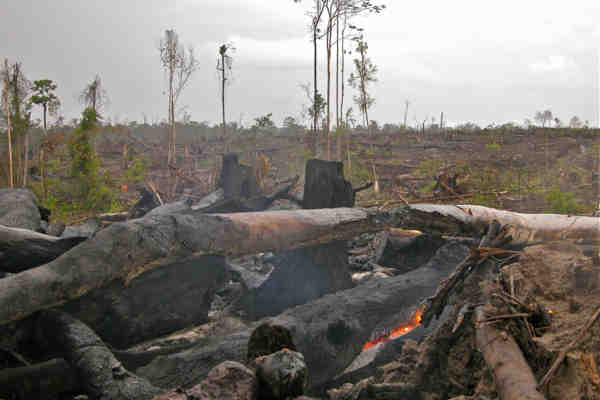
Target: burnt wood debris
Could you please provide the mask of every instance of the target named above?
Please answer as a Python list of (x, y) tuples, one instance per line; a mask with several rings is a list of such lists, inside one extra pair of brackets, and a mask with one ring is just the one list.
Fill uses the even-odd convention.
[[(545, 390), (567, 354), (559, 354), (542, 378), (533, 369), (521, 342), (550, 317), (540, 305), (522, 303), (514, 294), (514, 284), (505, 278), (503, 267), (519, 260), (525, 247), (558, 240), (575, 240), (589, 244), (600, 241), (600, 219), (592, 217), (540, 214), (524, 214), (471, 205), (412, 204), (390, 210), (355, 207), (356, 189), (344, 178), (342, 162), (315, 160), (307, 161), (302, 196), (295, 192), (300, 176), (279, 183), (269, 194), (263, 192), (252, 167), (240, 164), (237, 154), (224, 154), (219, 189), (199, 201), (188, 198), (165, 204), (152, 186), (141, 190), (141, 198), (128, 213), (105, 214), (71, 227), (48, 225), (48, 212), (38, 206), (36, 197), (28, 190), (0, 189), (0, 398), (75, 398), (79, 393), (93, 399), (256, 398), (281, 398), (306, 394), (336, 398), (335, 389), (351, 379), (353, 383), (378, 373), (376, 367), (410, 353), (412, 339), (423, 345), (408, 382), (402, 384), (368, 381), (353, 387), (357, 398), (390, 398), (397, 396), (419, 399), (425, 388), (450, 395), (452, 383), (440, 381), (440, 354), (461, 339), (480, 353), (471, 359), (489, 371), (497, 395), (504, 400), (549, 398)], [(182, 329), (209, 323), (216, 298), (226, 298), (225, 316), (241, 317), (242, 325), (197, 339), (181, 340), (169, 346), (145, 348), (135, 346)], [(265, 276), (240, 266), (242, 256), (267, 259), (272, 270)], [(417, 323), (401, 341), (388, 339), (399, 322), (413, 320), (418, 313)], [(349, 261), (361, 257), (371, 270), (364, 278), (351, 275)], [(369, 233), (368, 245), (348, 252), (348, 241)], [(438, 178), (438, 186), (452, 195), (452, 179)], [(506, 330), (494, 322), (510, 320), (513, 328)], [(582, 340), (582, 336), (568, 346), (571, 350)], [(599, 315), (595, 314), (587, 323), (590, 328)]]

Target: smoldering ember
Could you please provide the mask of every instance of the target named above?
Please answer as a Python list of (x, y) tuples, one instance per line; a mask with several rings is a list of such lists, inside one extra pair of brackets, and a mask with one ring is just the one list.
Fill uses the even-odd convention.
[(433, 11), (420, 3), (360, 0), (142, 2), (39, 2), (33, 10), (20, 0), (9, 0), (0, 13), (3, 28), (0, 86), (0, 400), (166, 400), (170, 399), (303, 400), (600, 400), (600, 130), (597, 126), (597, 69), (589, 55), (597, 51), (597, 13), (585, 4), (544, 6), (440, 2)]

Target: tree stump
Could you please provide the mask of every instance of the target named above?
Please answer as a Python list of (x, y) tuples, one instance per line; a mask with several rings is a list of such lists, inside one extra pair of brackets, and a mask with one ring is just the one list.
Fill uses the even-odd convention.
[[(336, 241), (330, 243), (308, 248), (285, 251), (277, 254), (273, 263), (275, 267), (268, 279), (259, 287), (249, 292), (241, 302), (250, 319), (257, 319), (270, 315), (275, 315), (291, 307), (306, 303), (327, 294), (351, 288), (353, 284), (348, 268), (348, 260), (345, 241)], [(308, 160), (306, 165), (304, 197), (302, 203), (304, 209), (315, 209), (349, 207), (354, 206), (354, 192), (350, 183), (343, 178), (343, 162), (316, 160)]]
[(305, 209), (335, 208), (340, 207), (354, 207), (355, 198), (351, 183), (344, 179), (343, 162), (318, 160), (313, 158), (306, 163), (306, 174), (304, 192), (303, 207)]
[(239, 164), (238, 154), (234, 153), (230, 153), (223, 156), (223, 163), (220, 176), (220, 187), (224, 188), (224, 198), (251, 198), (260, 195), (261, 192), (252, 167)]

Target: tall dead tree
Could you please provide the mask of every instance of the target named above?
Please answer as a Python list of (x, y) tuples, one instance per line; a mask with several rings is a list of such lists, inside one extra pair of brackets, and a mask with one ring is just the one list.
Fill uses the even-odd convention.
[(8, 149), (9, 155), (9, 180), (10, 188), (14, 187), (13, 167), (12, 150), (12, 130), (10, 113), (9, 90), (9, 69), (8, 60), (5, 60), (4, 68), (2, 72), (4, 84), (3, 93), (3, 99), (7, 124)]
[(174, 166), (176, 163), (176, 155), (175, 144), (176, 140), (175, 119), (175, 108), (178, 100), (183, 90), (188, 83), (191, 76), (198, 66), (198, 62), (195, 57), (193, 48), (189, 47), (187, 51), (179, 41), (179, 37), (175, 30), (165, 30), (165, 34), (160, 43), (159, 48), (161, 64), (167, 75), (168, 87), (168, 107), (169, 119), (167, 166)]
[(4, 108), (10, 121), (9, 162), (12, 166), (11, 179), (13, 186), (25, 186), (27, 180), (29, 139), (28, 132), (31, 125), (31, 104), (29, 101), (29, 93), (31, 89), (31, 83), (24, 75), (21, 63), (17, 62), (10, 64), (6, 60), (2, 74), (5, 85), (5, 90), (3, 98), (4, 103)]
[(225, 89), (231, 73), (232, 65), (232, 57), (226, 52), (235, 50), (231, 44), (224, 44), (219, 47), (219, 55), (217, 63), (217, 70), (219, 74), (221, 82), (221, 92), (222, 114), (222, 123), (223, 137), (225, 138), (227, 134), (226, 129)]
[(357, 41), (356, 53), (357, 51), (359, 55), (359, 58), (354, 59), (355, 71), (350, 75), (349, 82), (350, 85), (358, 90), (358, 94), (354, 99), (360, 110), (363, 115), (363, 120), (370, 134), (371, 132), (368, 113), (370, 107), (374, 104), (375, 100), (369, 93), (368, 88), (369, 84), (377, 81), (376, 74), (378, 70), (377, 66), (373, 64), (369, 57), (367, 56), (368, 46), (361, 36)]
[(79, 99), (81, 104), (82, 104), (86, 107), (92, 108), (95, 113), (98, 114), (102, 108), (108, 104), (108, 97), (99, 74), (97, 74), (92, 81), (86, 85), (80, 94)]

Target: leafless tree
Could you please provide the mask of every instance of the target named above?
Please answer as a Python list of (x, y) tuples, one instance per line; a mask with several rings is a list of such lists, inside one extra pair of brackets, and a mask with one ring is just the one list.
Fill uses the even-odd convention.
[(4, 85), (2, 94), (2, 98), (4, 103), (4, 107), (7, 124), (8, 154), (9, 152), (9, 182), (10, 188), (14, 188), (13, 166), (12, 151), (12, 136), (11, 115), (9, 96), (9, 89), (10, 85), (9, 76), (9, 66), (8, 61), (9, 60), (5, 59), (4, 67), (2, 71), (2, 78)]
[(195, 56), (192, 46), (186, 50), (179, 40), (179, 35), (172, 29), (166, 31), (160, 42), (159, 48), (161, 64), (167, 75), (168, 85), (168, 91), (169, 115), (168, 122), (169, 126), (168, 135), (168, 142), (167, 165), (176, 165), (176, 156), (175, 144), (176, 140), (175, 121), (175, 107), (182, 92), (188, 83), (191, 76), (196, 70), (198, 66), (198, 62)]
[(25, 186), (27, 182), (27, 176), (29, 157), (29, 131), (31, 123), (31, 109), (32, 105), (29, 100), (29, 96), (31, 89), (31, 82), (25, 77), (21, 63), (17, 62), (10, 64), (6, 61), (1, 73), (5, 86), (5, 91), (3, 96), (4, 108), (10, 121), (10, 132), (9, 149), (10, 157), (9, 162), (12, 166), (9, 171), (12, 169), (11, 179), (14, 186)]
[(82, 104), (87, 107), (90, 107), (98, 114), (102, 108), (108, 105), (108, 98), (107, 93), (102, 83), (101, 76), (98, 73), (91, 82), (87, 84), (80, 94), (79, 99)]
[(221, 82), (221, 92), (222, 114), (222, 121), (223, 137), (227, 136), (226, 135), (226, 126), (225, 95), (225, 91), (231, 72), (233, 59), (232, 58), (228, 51), (231, 52), (236, 49), (230, 44), (224, 44), (219, 47), (219, 54), (217, 64), (217, 69)]
[(579, 117), (578, 116), (574, 116), (570, 119), (569, 123), (569, 127), (572, 128), (581, 128), (583, 124)]
[(375, 100), (369, 93), (368, 88), (369, 84), (377, 81), (376, 74), (378, 70), (377, 66), (373, 64), (369, 57), (367, 56), (368, 46), (366, 42), (361, 38), (357, 42), (356, 52), (359, 54), (359, 58), (354, 59), (355, 71), (349, 76), (349, 84), (358, 90), (358, 95), (354, 98), (363, 116), (365, 127), (370, 130), (370, 126), (368, 112), (371, 106), (374, 104)]
[(542, 128), (544, 128), (546, 124), (547, 123), (553, 120), (553, 115), (551, 111), (549, 110), (545, 110), (543, 111), (539, 111), (535, 113), (534, 119), (541, 124)]

